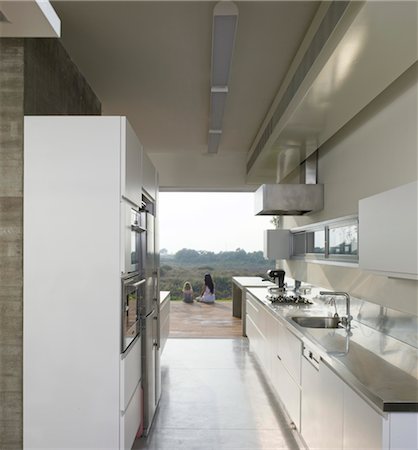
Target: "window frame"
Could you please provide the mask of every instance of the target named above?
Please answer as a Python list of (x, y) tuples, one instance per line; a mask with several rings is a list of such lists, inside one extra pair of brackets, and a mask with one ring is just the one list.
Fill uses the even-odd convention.
[[(291, 229), (291, 260), (302, 260), (314, 262), (333, 263), (339, 263), (358, 264), (359, 256), (359, 223), (357, 214), (317, 223)], [(357, 241), (357, 254), (340, 254), (330, 253), (329, 245), (330, 243), (330, 229), (340, 228), (354, 225), (356, 227)], [(324, 253), (308, 252), (308, 233), (312, 233), (323, 230), (325, 239), (324, 247)], [(299, 240), (301, 234), (304, 234), (304, 253), (294, 253), (295, 244), (294, 240), (295, 236), (299, 236)]]

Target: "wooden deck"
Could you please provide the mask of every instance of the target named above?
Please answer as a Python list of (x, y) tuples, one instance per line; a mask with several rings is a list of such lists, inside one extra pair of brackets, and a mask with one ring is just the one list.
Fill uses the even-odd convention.
[(170, 307), (170, 338), (236, 338), (242, 336), (241, 319), (232, 316), (232, 302), (215, 302), (215, 304), (204, 304), (196, 302), (191, 304), (187, 304), (182, 301), (172, 301)]

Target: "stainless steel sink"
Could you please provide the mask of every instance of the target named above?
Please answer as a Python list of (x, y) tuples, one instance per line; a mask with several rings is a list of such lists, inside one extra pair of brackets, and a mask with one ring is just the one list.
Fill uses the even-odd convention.
[(292, 317), (292, 320), (296, 322), (299, 326), (310, 328), (339, 328), (341, 323), (341, 317), (319, 317), (309, 316), (303, 317), (299, 316), (297, 317)]

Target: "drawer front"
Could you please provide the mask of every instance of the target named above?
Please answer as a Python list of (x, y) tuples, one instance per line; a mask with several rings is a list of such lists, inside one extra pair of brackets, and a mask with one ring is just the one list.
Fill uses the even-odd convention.
[(247, 337), (250, 343), (250, 350), (256, 352), (257, 354), (257, 343), (259, 342), (260, 336), (257, 328), (253, 320), (249, 314), (247, 314), (246, 319), (247, 324), (246, 322), (247, 330), (246, 328), (247, 336)]
[(276, 391), (288, 413), (289, 416), (296, 426), (299, 431), (300, 429), (300, 416), (301, 392), (300, 388), (289, 374), (282, 363), (277, 356), (272, 361), (272, 383)]
[(282, 361), (286, 368), (297, 384), (301, 385), (301, 362), (302, 346), (302, 342), (282, 325), (280, 325), (278, 331), (278, 353)]
[(141, 336), (135, 343), (126, 356), (126, 357), (121, 360), (121, 375), (120, 380), (121, 384), (120, 389), (120, 410), (124, 412), (138, 384), (141, 377)]
[(142, 394), (141, 383), (137, 387), (125, 412), (121, 413), (120, 424), (120, 449), (125, 449), (130, 450), (132, 447), (138, 431), (143, 420), (142, 415)]
[(267, 316), (269, 313), (265, 309), (258, 301), (254, 299), (247, 293), (246, 302), (246, 312), (251, 318), (261, 334), (264, 334), (266, 325)]

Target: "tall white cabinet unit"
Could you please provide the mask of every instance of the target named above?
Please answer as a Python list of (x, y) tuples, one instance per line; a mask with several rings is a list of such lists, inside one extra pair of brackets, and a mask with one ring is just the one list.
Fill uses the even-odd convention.
[(51, 117), (25, 117), (24, 225), (24, 366), (23, 371), (24, 449), (54, 449), (63, 448), (115, 449), (131, 447), (141, 421), (140, 340), (133, 344), (125, 358), (121, 357), (121, 276), (123, 261), (121, 249), (123, 245), (121, 211), (124, 202), (140, 205), (142, 184), (141, 179), (142, 148), (125, 117), (49, 116)]

